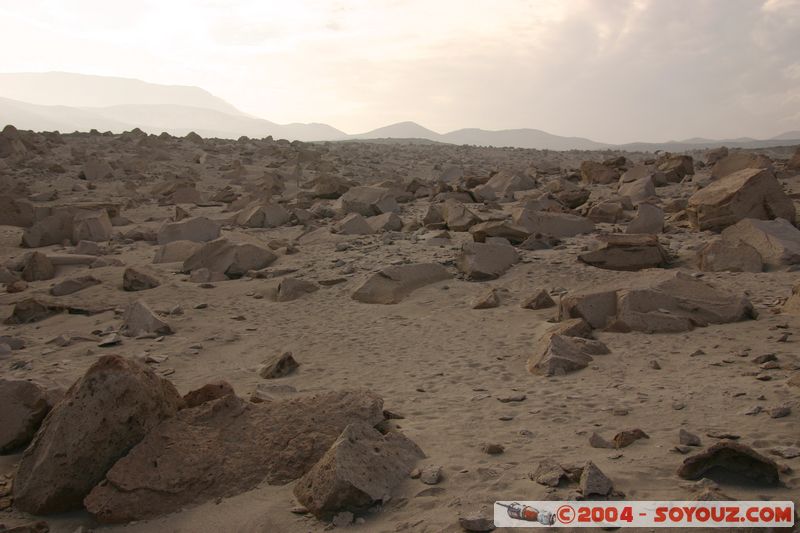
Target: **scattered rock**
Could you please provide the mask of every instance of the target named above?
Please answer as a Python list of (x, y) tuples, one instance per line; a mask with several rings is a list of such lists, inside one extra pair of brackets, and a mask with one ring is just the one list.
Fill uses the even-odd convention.
[(233, 387), (226, 381), (221, 380), (209, 383), (197, 389), (191, 391), (184, 395), (182, 399), (185, 408), (192, 408), (203, 404), (226, 396), (235, 394)]
[(50, 514), (79, 508), (83, 497), (102, 480), (107, 471), (154, 427), (163, 420), (175, 415), (182, 400), (171, 383), (155, 375), (153, 371), (131, 360), (113, 355), (100, 357), (67, 392), (65, 398), (54, 407), (23, 456), (14, 482), (14, 501), (17, 509), (34, 514)]
[(120, 330), (125, 336), (134, 337), (142, 335), (168, 335), (173, 333), (171, 326), (160, 318), (158, 318), (145, 302), (141, 300), (137, 300), (128, 306), (122, 318), (123, 322)]
[(768, 485), (777, 485), (779, 481), (779, 469), (777, 464), (772, 460), (760, 454), (748, 446), (729, 440), (723, 440), (697, 454), (686, 459), (678, 470), (678, 476), (684, 479), (694, 480), (704, 476), (715, 475), (714, 471), (723, 470), (730, 474), (750, 481)]
[(640, 439), (649, 439), (649, 436), (645, 432), (637, 428), (630, 430), (626, 430), (616, 434), (613, 439), (614, 447), (618, 449), (626, 447)]
[(584, 498), (599, 497), (605, 497), (610, 495), (613, 490), (613, 482), (592, 462), (589, 460), (583, 468), (579, 483), (579, 489)]
[(45, 416), (51, 408), (47, 393), (42, 387), (29, 381), (0, 379), (0, 403), (3, 407), (0, 411), (0, 454), (7, 454), (25, 446), (31, 441)]
[(159, 286), (160, 282), (153, 273), (137, 268), (129, 267), (125, 269), (123, 276), (123, 289), (126, 291), (139, 291), (151, 289)]
[(681, 428), (679, 431), (679, 442), (681, 445), (692, 446), (701, 446), (701, 441), (700, 437)]
[(508, 269), (519, 261), (519, 256), (514, 248), (506, 245), (488, 244), (471, 242), (464, 244), (456, 263), (458, 268), (468, 279), (477, 281), (495, 279), (505, 273)]
[(162, 245), (176, 241), (208, 242), (217, 239), (220, 235), (220, 224), (205, 217), (192, 217), (176, 222), (170, 222), (166, 223), (159, 228), (157, 236), (157, 242)]
[(387, 267), (367, 278), (355, 291), (352, 296), (353, 299), (365, 303), (394, 304), (398, 303), (408, 296), (415, 290), (424, 286), (451, 278), (450, 274), (442, 265), (431, 263), (422, 263)]
[(48, 257), (42, 253), (36, 251), (28, 255), (25, 261), (21, 277), (27, 282), (31, 282), (52, 279), (55, 275), (55, 267)]
[(287, 376), (295, 371), (299, 367), (299, 363), (293, 358), (292, 352), (285, 352), (279, 356), (277, 356), (262, 366), (259, 371), (259, 375), (263, 378), (268, 379), (273, 379)]
[(555, 303), (546, 290), (540, 289), (534, 294), (524, 299), (521, 303), (521, 308), (536, 310), (554, 307)]
[(789, 222), (780, 218), (770, 221), (747, 218), (727, 228), (722, 233), (723, 241), (733, 246), (749, 245), (757, 252), (763, 262), (763, 265), (769, 269), (784, 269), (789, 266), (800, 263), (800, 231)]
[(479, 297), (473, 301), (472, 305), (472, 309), (484, 309), (495, 308), (499, 306), (500, 302), (499, 296), (497, 290), (492, 288)]
[(668, 266), (669, 256), (661, 246), (657, 236), (641, 234), (609, 234), (598, 236), (598, 240), (603, 243), (602, 247), (596, 250), (579, 255), (579, 260), (589, 265), (604, 269), (629, 271)]

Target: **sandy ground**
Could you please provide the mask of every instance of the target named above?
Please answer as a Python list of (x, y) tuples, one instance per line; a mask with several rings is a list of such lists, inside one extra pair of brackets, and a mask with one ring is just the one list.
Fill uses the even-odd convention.
[[(631, 273), (602, 270), (577, 262), (576, 257), (592, 237), (568, 238), (560, 249), (520, 252), (522, 261), (497, 280), (479, 283), (455, 279), (426, 286), (397, 305), (369, 305), (352, 300), (350, 295), (366, 275), (392, 263), (452, 261), (469, 234), (454, 233), (450, 246), (429, 245), (401, 233), (390, 245), (379, 236), (342, 236), (325, 234), (298, 239), (299, 253), (281, 256), (271, 269), (294, 268), (297, 276), (314, 281), (343, 277), (347, 280), (291, 302), (275, 302), (264, 296), (277, 280), (243, 279), (220, 282), (207, 289), (190, 282), (178, 264), (150, 264), (157, 246), (142, 241), (113, 243), (112, 254), (127, 265), (150, 265), (162, 280), (162, 286), (134, 294), (121, 290), (123, 266), (90, 270), (104, 283), (59, 299), (64, 302), (103, 304), (120, 310), (139, 297), (157, 311), (183, 310), (167, 317), (177, 333), (160, 339), (127, 339), (120, 345), (104, 349), (89, 341), (60, 347), (47, 342), (65, 332), (84, 334), (119, 326), (120, 316), (112, 311), (92, 316), (60, 315), (35, 324), (3, 327), (4, 332), (26, 338), (27, 347), (0, 361), (0, 375), (66, 388), (103, 353), (137, 357), (160, 354), (168, 359), (154, 366), (184, 393), (218, 378), (229, 381), (243, 398), (265, 381), (255, 372), (260, 362), (289, 349), (301, 365), (297, 372), (278, 381), (308, 392), (366, 386), (385, 398), (385, 407), (405, 417), (397, 423), (428, 455), (424, 463), (443, 466), (443, 480), (433, 487), (408, 478), (392, 498), (349, 529), (362, 532), (460, 532), (457, 517), (491, 509), (493, 500), (566, 499), (575, 487), (547, 489), (528, 478), (542, 458), (565, 463), (592, 460), (630, 500), (692, 500), (698, 490), (675, 474), (685, 457), (674, 451), (681, 427), (701, 436), (704, 447), (717, 441), (707, 433), (729, 432), (768, 456), (775, 446), (800, 446), (798, 389), (787, 386), (786, 378), (800, 367), (800, 353), (793, 335), (781, 343), (781, 334), (797, 332), (800, 317), (776, 312), (798, 278), (796, 273), (706, 273), (704, 279), (721, 288), (748, 294), (760, 314), (757, 320), (705, 327), (679, 334), (597, 333), (612, 353), (596, 357), (589, 368), (561, 377), (546, 378), (527, 373), (525, 365), (536, 349), (535, 341), (554, 319), (555, 309), (523, 310), (518, 303), (538, 288), (575, 290), (611, 280), (625, 280)], [(292, 514), (292, 486), (263, 485), (252, 491), (150, 521), (101, 529), (131, 532), (287, 532), (322, 531), (328, 526), (312, 517)], [(720, 483), (721, 491), (735, 499), (800, 499), (800, 458), (776, 459), (792, 468), (781, 487), (769, 488)], [(694, 273), (693, 250), (710, 235), (677, 229), (664, 239), (678, 255), (676, 265)], [(620, 430), (642, 428), (650, 437), (621, 450), (595, 449), (588, 444), (592, 431), (609, 439)], [(89, 271), (85, 266), (59, 270), (56, 280), (33, 282), (23, 294), (0, 294), (0, 314), (8, 316), (15, 301), (45, 291), (60, 278)], [(300, 236), (302, 229), (247, 230), (227, 226), (225, 236), (267, 244), (271, 239)], [(157, 225), (175, 209), (143, 202), (123, 211), (130, 220)], [(97, 527), (86, 512), (46, 517), (52, 532), (74, 532), (78, 526)], [(22, 228), (0, 227), (0, 260), (18, 258), (26, 251), (18, 247)], [(771, 371), (772, 381), (757, 381), (753, 356), (776, 353), (782, 368)], [(471, 303), (489, 287), (502, 289), (500, 308), (473, 311)], [(766, 407), (793, 404), (795, 412), (784, 418), (743, 414), (754, 405)], [(13, 525), (33, 519), (14, 510), (0, 514), (0, 524)], [(12, 475), (20, 453), (0, 457), (0, 475)], [(402, 205), (404, 221), (423, 212), (424, 202)], [(189, 207), (192, 215), (222, 216), (221, 207)], [(506, 453), (492, 457), (481, 450), (484, 443), (502, 443)], [(526, 394), (524, 402), (502, 403), (496, 398), (511, 391)], [(113, 195), (114, 184), (102, 184), (91, 196)], [(339, 242), (351, 243), (349, 250), (336, 251)], [(32, 182), (32, 189), (46, 189), (44, 182)], [(218, 184), (212, 176), (201, 187)], [(54, 245), (42, 251), (64, 251)]]

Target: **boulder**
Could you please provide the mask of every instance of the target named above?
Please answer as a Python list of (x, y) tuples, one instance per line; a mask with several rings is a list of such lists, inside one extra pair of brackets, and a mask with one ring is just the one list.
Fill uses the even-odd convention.
[(277, 256), (267, 249), (250, 243), (234, 243), (224, 238), (220, 238), (205, 244), (183, 262), (182, 270), (186, 273), (205, 268), (214, 273), (224, 274), (229, 278), (237, 278), (242, 276), (250, 270), (259, 270), (268, 266), (276, 260)]
[(277, 287), (275, 300), (279, 302), (286, 302), (295, 300), (301, 297), (319, 290), (319, 286), (313, 282), (297, 278), (288, 277), (281, 280)]
[(73, 278), (66, 279), (55, 284), (49, 291), (52, 296), (63, 296), (71, 294), (101, 283), (100, 280), (90, 275), (86, 275)]
[(77, 243), (83, 240), (97, 242), (102, 242), (110, 240), (113, 234), (113, 229), (111, 221), (106, 210), (100, 210), (96, 211), (80, 211), (75, 214), (72, 225), (73, 229), (72, 236), (73, 243)]
[(678, 476), (684, 479), (695, 480), (708, 475), (720, 474), (722, 470), (730, 476), (734, 476), (743, 481), (765, 485), (775, 486), (779, 484), (779, 467), (773, 460), (760, 454), (748, 446), (731, 440), (723, 440), (697, 454), (687, 458), (678, 470)]
[(577, 257), (580, 261), (595, 267), (612, 270), (631, 271), (668, 266), (669, 260), (669, 255), (660, 244), (657, 235), (639, 234), (609, 234), (597, 236), (597, 240), (603, 244), (599, 249), (581, 254)]
[(767, 169), (772, 170), (772, 161), (766, 156), (750, 152), (736, 151), (724, 156), (716, 161), (713, 165), (711, 172), (711, 179), (717, 180), (739, 171), (746, 169)]
[(530, 373), (541, 374), (547, 376), (562, 375), (585, 368), (593, 359), (592, 355), (601, 355), (609, 353), (608, 348), (600, 341), (556, 334), (546, 334), (540, 341), (540, 345), (545, 347), (528, 360), (527, 368)]
[(557, 238), (564, 238), (573, 236), (584, 233), (592, 233), (595, 229), (595, 225), (592, 221), (582, 217), (570, 214), (537, 211), (524, 208), (514, 211), (513, 216), (514, 224), (522, 227), (531, 234), (537, 234), (546, 235)]
[(37, 221), (30, 227), (24, 230), (22, 238), (22, 246), (30, 248), (35, 248), (57, 244), (61, 244), (72, 239), (73, 235), (73, 214), (66, 212), (59, 212), (55, 214), (47, 216)]
[(229, 497), (252, 489), (261, 483), (284, 484), (301, 477), (319, 461), (349, 424), (361, 421), (372, 427), (383, 420), (383, 401), (369, 391), (345, 390), (259, 403), (248, 403), (232, 394), (179, 412), (156, 427), (109, 470), (104, 481), (95, 487), (84, 501), (87, 510), (101, 522), (114, 523), (151, 518), (221, 497)]
[(723, 241), (732, 245), (745, 244), (755, 249), (767, 269), (784, 269), (789, 266), (800, 263), (800, 230), (787, 221), (781, 218), (767, 221), (747, 218), (727, 228), (721, 233)]
[(668, 182), (678, 183), (686, 176), (694, 174), (694, 162), (692, 157), (688, 155), (668, 154), (657, 163), (657, 170), (664, 173)]
[(207, 242), (216, 239), (220, 236), (220, 224), (205, 217), (192, 217), (176, 222), (169, 222), (162, 225), (158, 230), (157, 239), (158, 244), (166, 244), (171, 242), (180, 240), (198, 242)]
[(90, 156), (86, 161), (81, 172), (84, 179), (91, 181), (101, 180), (113, 177), (113, 170), (111, 166), (107, 161), (96, 156)]
[(0, 403), (3, 407), (0, 411), (0, 454), (7, 454), (25, 446), (32, 440), (42, 421), (51, 408), (46, 390), (34, 383), (23, 380), (9, 380), (0, 378)]
[(500, 305), (500, 298), (497, 289), (490, 288), (475, 299), (472, 304), (472, 308), (477, 310), (495, 308)]
[(196, 407), (205, 403), (230, 395), (236, 395), (233, 387), (227, 381), (219, 380), (204, 385), (198, 389), (193, 390), (189, 392), (182, 397), (183, 407), (188, 408)]
[(55, 315), (60, 314), (68, 310), (67, 306), (62, 305), (39, 298), (33, 297), (16, 302), (10, 316), (3, 322), (8, 325), (26, 324), (40, 321)]
[(128, 291), (139, 291), (151, 289), (159, 286), (160, 282), (155, 274), (140, 268), (129, 267), (125, 269), (123, 276), (123, 290)]
[(448, 199), (441, 207), (442, 216), (447, 228), (453, 231), (468, 231), (474, 225), (482, 221), (478, 216), (467, 208), (461, 203), (453, 199)]
[(520, 306), (525, 309), (529, 309), (536, 310), (554, 307), (555, 303), (549, 294), (545, 289), (540, 289), (530, 296), (526, 298), (521, 302)]
[(654, 183), (651, 177), (649, 176), (630, 182), (624, 183), (619, 186), (618, 193), (619, 197), (627, 197), (634, 205), (645, 201), (652, 197), (657, 196)]
[(621, 202), (608, 200), (597, 203), (590, 208), (587, 213), (587, 218), (596, 223), (616, 223), (624, 217), (624, 207)]
[[(787, 299), (782, 308), (782, 313), (795, 314), (795, 315), (800, 314), (800, 283), (796, 283), (792, 288), (792, 292), (791, 296)], [(800, 384), (800, 378), (797, 383)]]
[(291, 219), (291, 213), (285, 208), (278, 204), (266, 204), (256, 203), (245, 208), (236, 215), (235, 223), (242, 226), (254, 228), (275, 228), (287, 224)]
[(387, 267), (367, 278), (355, 291), (352, 296), (353, 299), (364, 303), (395, 304), (400, 302), (415, 290), (424, 286), (451, 278), (450, 274), (442, 265), (433, 263), (421, 263)]
[(363, 512), (375, 503), (388, 500), (396, 486), (408, 478), (415, 465), (424, 455), (417, 445), (398, 431), (390, 431), (384, 435), (364, 422), (356, 422), (347, 426), (339, 437), (316, 465), (295, 484), (293, 492), (299, 503), (319, 518), (329, 518), (340, 511)]
[(371, 228), (373, 233), (377, 233), (385, 231), (401, 231), (403, 228), (403, 221), (397, 214), (390, 212), (370, 217), (366, 220)]
[(485, 186), (493, 191), (497, 198), (502, 199), (513, 199), (515, 192), (530, 190), (536, 188), (536, 181), (526, 175), (521, 175), (516, 173), (503, 170), (491, 177)]
[(613, 491), (613, 483), (592, 461), (588, 461), (583, 467), (579, 481), (579, 489), (584, 498), (589, 499), (593, 497), (603, 497), (611, 495)]
[(633, 234), (657, 234), (662, 232), (664, 227), (664, 212), (660, 207), (647, 203), (639, 203), (636, 216), (627, 224), (626, 233)]
[(274, 379), (284, 377), (292, 373), (299, 367), (299, 363), (294, 358), (292, 352), (284, 352), (284, 353), (267, 362), (258, 369), (259, 376), (265, 379)]
[(786, 168), (790, 170), (800, 171), (800, 147), (798, 147), (795, 152), (793, 156), (787, 163)]
[(318, 177), (314, 182), (313, 193), (315, 198), (334, 199), (338, 198), (347, 192), (350, 187), (350, 183), (345, 179), (337, 176), (327, 175)]
[(52, 279), (55, 275), (55, 267), (46, 254), (39, 252), (33, 252), (26, 257), (21, 275), (22, 279), (28, 282), (47, 280)]
[(698, 230), (721, 230), (745, 218), (766, 219), (783, 218), (790, 221), (795, 221), (795, 210), (792, 199), (786, 195), (781, 184), (769, 169), (745, 169), (730, 174), (699, 190), (689, 198), (687, 212), (691, 225)]
[(716, 239), (708, 244), (698, 252), (698, 266), (700, 270), (715, 272), (725, 271), (732, 272), (763, 272), (763, 264), (761, 256), (755, 248), (743, 242), (730, 242), (723, 239)]
[(560, 317), (582, 318), (595, 329), (609, 328), (619, 331), (639, 331), (648, 333), (687, 332), (697, 326), (735, 322), (754, 317), (755, 312), (751, 303), (746, 297), (726, 292), (680, 271), (668, 271), (652, 270), (629, 276), (624, 280), (565, 295), (560, 301)]
[(399, 207), (391, 190), (387, 188), (370, 186), (357, 186), (350, 189), (339, 198), (338, 201), (340, 208), (343, 213), (357, 213), (366, 217), (377, 215), (384, 213), (399, 211)]
[(728, 155), (729, 151), (727, 147), (723, 146), (718, 148), (708, 150), (705, 154), (705, 161), (707, 166), (712, 166), (718, 161), (722, 159)]
[(482, 243), (488, 238), (495, 237), (499, 237), (507, 239), (511, 244), (519, 244), (525, 241), (531, 235), (524, 227), (513, 224), (506, 221), (488, 221), (476, 224), (470, 227), (469, 231), (472, 235), (474, 241)]
[(618, 181), (620, 174), (616, 169), (595, 161), (583, 161), (580, 168), (582, 182), (588, 184), (610, 184)]
[(374, 230), (363, 216), (357, 213), (351, 213), (339, 222), (337, 229), (339, 234), (346, 235), (365, 235), (374, 234)]
[(517, 252), (512, 246), (496, 244), (490, 244), (471, 242), (463, 245), (459, 256), (456, 261), (457, 268), (467, 279), (479, 281), (483, 280), (496, 279), (520, 260)]
[(203, 243), (186, 240), (176, 240), (160, 246), (157, 250), (153, 260), (154, 264), (164, 263), (183, 262), (191, 256), (203, 246)]
[(54, 407), (43, 423), (35, 438), (22, 457), (13, 487), (14, 502), (17, 509), (34, 514), (50, 514), (79, 508), (83, 499), (103, 478), (108, 470), (160, 422), (175, 415), (182, 401), (173, 385), (139, 363), (115, 355), (101, 356), (67, 392), (65, 398)]
[(145, 302), (138, 300), (128, 306), (122, 318), (123, 322), (120, 329), (123, 335), (134, 337), (142, 335), (166, 335), (174, 333), (172, 328), (154, 313)]

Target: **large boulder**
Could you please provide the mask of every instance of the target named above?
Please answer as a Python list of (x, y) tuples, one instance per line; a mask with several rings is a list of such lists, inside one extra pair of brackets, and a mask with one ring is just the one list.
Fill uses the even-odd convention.
[(639, 331), (649, 333), (686, 332), (697, 326), (735, 322), (754, 317), (755, 313), (752, 305), (746, 297), (726, 292), (680, 271), (652, 270), (629, 276), (624, 280), (610, 284), (597, 286), (565, 295), (560, 301), (560, 316), (574, 318), (582, 318), (594, 328), (607, 328), (619, 331)]
[(179, 262), (183, 262), (191, 256), (203, 246), (203, 243), (186, 240), (172, 241), (159, 247), (156, 252), (153, 260), (153, 264)]
[(384, 213), (399, 211), (399, 207), (396, 201), (395, 196), (390, 189), (381, 187), (367, 186), (357, 186), (350, 189), (338, 199), (340, 208), (343, 213), (357, 213), (365, 217), (377, 215)]
[(766, 156), (750, 152), (736, 151), (729, 154), (717, 160), (713, 165), (711, 172), (712, 179), (717, 180), (739, 171), (746, 169), (767, 169), (772, 170), (772, 161)]
[(347, 426), (339, 437), (318, 463), (295, 484), (293, 492), (299, 502), (318, 518), (329, 518), (342, 511), (363, 512), (377, 502), (388, 500), (396, 486), (408, 478), (416, 463), (424, 454), (415, 443), (397, 431), (390, 431), (384, 435), (369, 424), (362, 422), (356, 422)]
[(123, 322), (121, 328), (123, 335), (134, 337), (142, 335), (165, 335), (172, 334), (173, 330), (170, 325), (155, 314), (145, 302), (138, 300), (128, 306), (122, 318)]
[(41, 423), (51, 407), (46, 390), (37, 384), (23, 380), (14, 380), (0, 379), (0, 403), (3, 407), (0, 411), (0, 454), (7, 454), (25, 446), (32, 440)]
[(657, 196), (653, 179), (649, 176), (637, 180), (620, 184), (618, 191), (619, 197), (628, 197), (633, 204), (638, 204), (647, 200), (652, 197)]
[(158, 244), (166, 244), (174, 241), (183, 240), (198, 242), (205, 242), (217, 239), (220, 235), (220, 224), (205, 217), (193, 217), (174, 222), (166, 223), (159, 228), (157, 238)]
[(416, 264), (392, 266), (385, 268), (367, 278), (355, 291), (352, 296), (353, 299), (365, 303), (394, 304), (398, 303), (417, 289), (430, 284), (445, 280), (451, 277), (450, 273), (441, 265), (433, 263)]
[(281, 205), (277, 204), (263, 204), (257, 203), (246, 207), (238, 213), (235, 220), (236, 224), (247, 227), (256, 228), (275, 228), (287, 224), (291, 219), (291, 213)]
[(748, 245), (756, 250), (760, 256), (764, 265), (769, 269), (780, 269), (800, 263), (800, 230), (782, 218), (767, 221), (747, 218), (727, 228), (722, 233), (722, 239), (728, 243), (735, 245), (741, 243)]
[(523, 208), (513, 211), (513, 223), (522, 227), (531, 234), (539, 234), (559, 238), (571, 237), (579, 234), (594, 232), (595, 224), (589, 219), (566, 213), (556, 213)]
[(449, 199), (444, 202), (441, 208), (442, 216), (445, 223), (450, 230), (455, 231), (468, 231), (472, 226), (481, 222), (481, 220), (478, 216), (457, 200)]
[(632, 271), (667, 266), (669, 262), (669, 255), (660, 244), (657, 235), (639, 234), (608, 234), (599, 236), (597, 238), (603, 245), (596, 250), (584, 253), (578, 256), (580, 261), (595, 267), (612, 270)]
[(485, 242), (488, 237), (498, 237), (507, 239), (511, 244), (519, 244), (525, 241), (531, 235), (525, 228), (506, 221), (493, 220), (476, 224), (470, 227), (469, 231), (472, 235), (475, 242)]
[(234, 243), (224, 238), (220, 238), (205, 244), (184, 261), (182, 268), (183, 272), (190, 272), (204, 268), (213, 273), (223, 274), (230, 278), (238, 278), (251, 270), (259, 270), (268, 266), (276, 260), (277, 256), (268, 249), (249, 243)]
[(34, 251), (25, 258), (21, 278), (26, 281), (29, 282), (53, 279), (55, 276), (55, 267), (46, 254), (36, 251)]
[(500, 244), (491, 244), (473, 242), (464, 244), (456, 263), (457, 269), (469, 279), (478, 281), (494, 279), (500, 276), (520, 260), (517, 252), (512, 246)]
[(86, 507), (99, 521), (116, 523), (151, 518), (220, 497), (228, 497), (252, 489), (264, 481), (270, 484), (285, 484), (302, 476), (318, 462), (349, 424), (360, 422), (373, 426), (383, 421), (383, 401), (372, 392), (347, 390), (253, 404), (231, 394), (182, 411), (155, 428), (109, 470), (104, 481), (94, 488), (85, 500)]
[(75, 214), (72, 225), (73, 229), (72, 238), (73, 244), (82, 241), (102, 242), (110, 240), (113, 234), (113, 229), (111, 221), (106, 210), (100, 210), (96, 211), (80, 211)]
[(536, 188), (536, 183), (533, 179), (526, 175), (503, 170), (491, 177), (484, 186), (492, 190), (499, 199), (513, 199), (515, 192), (530, 190)]
[(56, 405), (45, 420), (33, 441), (22, 457), (13, 487), (13, 495), (16, 509), (35, 514), (50, 514), (79, 508), (83, 499), (103, 478), (108, 470), (160, 422), (175, 415), (181, 405), (181, 398), (171, 383), (158, 376), (150, 369), (133, 360), (114, 355), (100, 357), (67, 392), (65, 398)]
[(22, 246), (30, 248), (42, 247), (57, 244), (61, 244), (73, 238), (73, 214), (68, 212), (61, 211), (57, 213), (47, 216), (37, 221), (30, 227), (24, 230), (22, 238)]
[(715, 272), (723, 271), (734, 272), (762, 272), (763, 264), (761, 256), (755, 248), (743, 242), (730, 242), (723, 239), (717, 239), (704, 246), (698, 253), (698, 266), (700, 270)]
[(680, 182), (685, 176), (694, 174), (694, 165), (693, 158), (687, 155), (669, 154), (662, 158), (657, 164), (657, 170), (664, 173), (668, 182)]
[(613, 167), (594, 161), (583, 161), (580, 168), (582, 182), (588, 184), (610, 184), (616, 182), (620, 177), (619, 172)]
[(626, 233), (633, 234), (657, 234), (662, 232), (664, 227), (664, 212), (660, 207), (647, 203), (642, 203), (638, 205), (636, 216), (628, 224), (626, 228)]
[(793, 222), (795, 218), (795, 209), (792, 199), (787, 195), (771, 170), (765, 169), (744, 169), (728, 175), (699, 190), (689, 198), (687, 212), (690, 222), (696, 230), (720, 230), (745, 218), (767, 219), (782, 218)]

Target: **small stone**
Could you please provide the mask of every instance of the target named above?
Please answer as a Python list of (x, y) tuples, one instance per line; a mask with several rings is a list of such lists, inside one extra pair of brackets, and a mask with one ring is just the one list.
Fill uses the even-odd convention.
[(419, 480), (428, 485), (433, 485), (438, 484), (441, 479), (442, 475), (442, 467), (437, 465), (430, 465), (423, 467), (420, 471)]
[(581, 475), (579, 484), (580, 490), (584, 498), (595, 496), (607, 496), (613, 491), (613, 483), (593, 462), (588, 461), (584, 467)]
[(779, 446), (771, 449), (770, 453), (774, 454), (786, 459), (792, 459), (800, 456), (800, 448), (796, 446)]
[(494, 443), (489, 444), (485, 444), (482, 449), (483, 452), (490, 455), (498, 455), (504, 453), (505, 449), (503, 445)]
[(589, 443), (591, 447), (604, 449), (607, 448), (609, 449), (614, 448), (614, 445), (602, 437), (602, 436), (595, 432), (593, 432), (589, 439)]
[(649, 439), (649, 436), (645, 432), (637, 428), (635, 429), (622, 431), (614, 436), (613, 440), (615, 448), (619, 449), (628, 446), (637, 440), (642, 439)]
[(503, 403), (517, 402), (521, 402), (525, 400), (527, 396), (523, 393), (511, 393), (513, 394), (502, 395), (497, 397), (497, 400)]
[(752, 361), (756, 364), (761, 364), (765, 363), (769, 361), (777, 361), (777, 356), (773, 353), (768, 353), (754, 357)]
[(111, 334), (105, 337), (98, 343), (98, 347), (107, 347), (114, 346), (118, 345), (122, 343), (122, 337), (116, 333)]
[(791, 408), (788, 406), (779, 406), (769, 409), (768, 412), (769, 416), (774, 419), (777, 418), (782, 418), (788, 416), (791, 412)]
[(656, 370), (660, 370), (662, 368), (657, 360), (651, 360), (649, 363), (649, 367), (652, 369)]
[(521, 308), (536, 310), (554, 307), (555, 303), (546, 290), (542, 289), (533, 295), (524, 299), (521, 303)]
[(273, 379), (287, 376), (293, 372), (299, 367), (299, 363), (293, 358), (292, 352), (286, 352), (281, 355), (273, 359), (260, 368), (259, 374), (262, 378), (269, 379)]
[(474, 300), (472, 305), (472, 309), (486, 309), (495, 308), (499, 306), (500, 302), (497, 290), (495, 289), (491, 289), (475, 300)]
[(465, 531), (479, 533), (492, 531), (496, 528), (492, 519), (479, 516), (467, 516), (465, 517), (459, 517), (459, 524)]
[(701, 446), (701, 441), (700, 437), (681, 428), (679, 431), (679, 442), (681, 445), (692, 446)]

